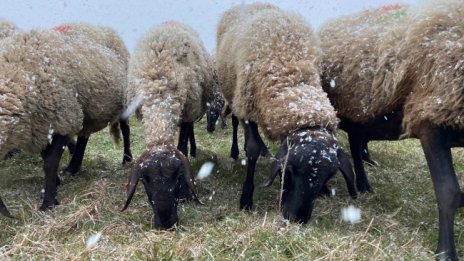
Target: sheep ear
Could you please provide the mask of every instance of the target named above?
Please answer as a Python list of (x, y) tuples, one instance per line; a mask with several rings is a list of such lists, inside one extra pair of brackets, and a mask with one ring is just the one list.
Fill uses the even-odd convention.
[(355, 181), (355, 175), (350, 161), (348, 157), (344, 151), (340, 148), (337, 151), (337, 156), (340, 164), (339, 166), (339, 170), (341, 171), (346, 183), (349, 193), (352, 198), (356, 198), (357, 196), (357, 192), (354, 185)]
[(12, 218), (14, 218), (10, 213), (7, 208), (5, 204), (3, 202), (1, 198), (0, 199), (0, 213), (7, 217)]
[(189, 188), (193, 195), (194, 200), (198, 203), (202, 205), (204, 205), (204, 203), (197, 198), (196, 190), (194, 182), (194, 178), (192, 174), (192, 171), (191, 166), (187, 158), (179, 150), (175, 149), (174, 149), (176, 157), (181, 160), (182, 163), (183, 173), (182, 173)]
[(136, 187), (140, 179), (140, 172), (135, 166), (132, 170), (131, 175), (129, 181), (127, 192), (127, 198), (126, 202), (124, 206), (121, 210), (122, 211), (126, 210), (131, 201), (136, 189)]
[(267, 187), (271, 186), (277, 175), (282, 173), (282, 169), (281, 165), (284, 158), (288, 151), (287, 142), (288, 141), (284, 140), (281, 145), (275, 156), (275, 160), (272, 165), (271, 174), (268, 178), (262, 185), (262, 187)]

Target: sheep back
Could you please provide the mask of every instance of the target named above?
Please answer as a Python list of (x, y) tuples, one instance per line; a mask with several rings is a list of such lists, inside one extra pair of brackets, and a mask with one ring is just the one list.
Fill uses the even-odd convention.
[(279, 8), (269, 3), (256, 2), (246, 5), (238, 5), (233, 7), (228, 10), (222, 15), (220, 20), (218, 24), (216, 36), (216, 41), (218, 45), (222, 40), (224, 34), (228, 29), (232, 27), (243, 19), (245, 19), (250, 16), (251, 16), (260, 11), (269, 9), (273, 9), (277, 10)]
[(400, 47), (399, 57), (404, 57), (405, 63), (404, 67), (408, 68), (409, 93), (404, 108), (405, 114), (403, 122), (406, 134), (417, 133), (417, 129), (425, 122), (438, 126), (446, 126), (454, 128), (464, 128), (464, 2), (460, 0), (449, 0), (447, 1), (432, 1), (412, 14), (411, 19), (407, 33)]
[[(115, 55), (105, 47), (84, 41), (78, 42), (69, 42), (67, 38), (52, 30), (33, 30), (29, 32), (19, 33), (0, 42), (0, 84), (2, 89), (6, 89), (10, 93), (0, 92), (6, 100), (13, 101), (9, 104), (1, 103), (1, 109), (9, 111), (9, 115), (13, 115), (13, 120), (2, 120), (1, 128), (10, 128), (10, 131), (2, 131), (8, 140), (5, 148), (13, 146), (29, 152), (35, 153), (44, 149), (51, 134), (56, 133), (63, 135), (88, 135), (105, 127), (121, 112), (122, 108), (122, 93), (126, 75), (124, 63)], [(2, 123), (15, 120), (15, 125), (7, 126)], [(2, 145), (1, 152), (5, 151)]]
[(147, 144), (173, 144), (179, 121), (193, 122), (199, 119), (206, 110), (206, 103), (213, 101), (213, 73), (208, 55), (195, 31), (190, 26), (171, 21), (152, 28), (138, 43), (129, 66), (129, 87), (127, 93), (127, 101), (132, 101), (141, 95), (143, 99), (139, 112), (144, 126), (145, 139)]
[(0, 19), (0, 40), (10, 36), (19, 31), (19, 29), (15, 24), (8, 20), (1, 18)]
[(219, 81), (225, 97), (237, 117), (259, 123), (267, 137), (272, 140), (281, 140), (294, 130), (308, 127), (321, 126), (332, 130), (336, 128), (338, 122), (334, 110), (320, 84), (319, 78), (318, 57), (320, 53), (317, 39), (309, 25), (299, 16), (278, 10), (263, 10), (233, 27), (226, 32), (217, 52), (217, 57)]
[(324, 24), (319, 33), (323, 52), (322, 59), (322, 70), (321, 79), (324, 90), (328, 93), (332, 103), (336, 109), (339, 117), (343, 119), (349, 119), (356, 122), (366, 122), (377, 114), (384, 113), (395, 107), (401, 101), (395, 100), (395, 94), (390, 87), (401, 81), (403, 71), (393, 69), (398, 62), (395, 54), (397, 46), (407, 25), (408, 7), (401, 4), (397, 4), (375, 9), (365, 10), (359, 13), (338, 18)]

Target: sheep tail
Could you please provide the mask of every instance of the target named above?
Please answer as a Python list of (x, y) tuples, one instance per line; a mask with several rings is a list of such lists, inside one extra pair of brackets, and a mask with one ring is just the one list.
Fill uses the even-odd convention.
[(112, 124), (111, 123), (110, 130), (110, 134), (113, 140), (113, 144), (116, 146), (119, 146), (121, 142), (122, 138), (122, 136), (119, 121), (117, 121)]

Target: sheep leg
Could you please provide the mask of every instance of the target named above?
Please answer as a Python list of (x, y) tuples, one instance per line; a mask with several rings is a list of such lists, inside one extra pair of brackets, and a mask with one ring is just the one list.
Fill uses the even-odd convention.
[(454, 218), (458, 207), (462, 204), (461, 200), (462, 194), (460, 190), (458, 181), (454, 170), (450, 145), (447, 141), (448, 133), (444, 129), (435, 128), (425, 130), (419, 135), (422, 147), (429, 167), (438, 204), (439, 218), (439, 240), (436, 252), (438, 260), (457, 260), (454, 238)]
[(70, 139), (70, 140), (67, 145), (69, 153), (69, 154), (73, 155), (71, 154), (74, 154), (76, 147), (76, 143), (74, 139)]
[(257, 140), (261, 148), (261, 152), (260, 155), (264, 157), (272, 157), (272, 155), (268, 148), (262, 139), (258, 131), (257, 133), (257, 139), (259, 140)]
[(261, 152), (261, 147), (258, 140), (258, 126), (253, 122), (250, 121), (244, 124), (245, 129), (246, 149), (246, 153), (248, 161), (247, 166), (247, 173), (245, 181), (243, 184), (242, 193), (240, 201), (240, 209), (251, 210), (253, 201), (254, 179), (254, 175), (256, 164)]
[(43, 202), (40, 208), (42, 211), (54, 208), (54, 206), (59, 204), (56, 199), (57, 191), (57, 185), (58, 175), (57, 175), (59, 163), (63, 152), (63, 147), (68, 143), (69, 139), (68, 137), (57, 134), (53, 136), (52, 143), (47, 146), (43, 153), (44, 166), (45, 178), (45, 190)]
[(65, 172), (72, 176), (73, 176), (80, 170), (82, 163), (86, 147), (89, 138), (83, 135), (78, 137), (75, 150), (70, 162), (65, 170)]
[(239, 122), (238, 118), (234, 115), (232, 113), (232, 125), (233, 129), (232, 140), (232, 144), (230, 153), (230, 157), (234, 159), (235, 160), (237, 160), (239, 155), (238, 140), (238, 128)]
[(221, 128), (223, 129), (227, 128), (227, 123), (225, 119), (226, 118), (222, 116), (224, 115), (220, 115), (221, 123)]
[(124, 150), (123, 160), (122, 164), (124, 164), (132, 161), (132, 155), (130, 147), (130, 129), (128, 119), (121, 119), (119, 122), (121, 130), (123, 136)]
[(183, 153), (186, 157), (188, 155), (187, 148), (189, 136), (189, 127), (187, 122), (182, 122), (180, 128), (178, 144), (177, 149)]
[(364, 141), (361, 146), (362, 152), (362, 157), (363, 161), (373, 166), (379, 166), (379, 164), (375, 161), (371, 159), (370, 154), (368, 148), (368, 141)]
[(196, 150), (197, 150), (195, 138), (194, 133), (194, 125), (192, 121), (190, 124), (189, 122), (189, 131), (190, 149), (190, 153), (191, 157), (196, 157)]
[(353, 162), (354, 167), (356, 176), (356, 184), (359, 191), (363, 193), (366, 192), (373, 192), (369, 184), (367, 176), (363, 165), (362, 156), (362, 146), (363, 142), (361, 140), (356, 134), (348, 133), (348, 135)]

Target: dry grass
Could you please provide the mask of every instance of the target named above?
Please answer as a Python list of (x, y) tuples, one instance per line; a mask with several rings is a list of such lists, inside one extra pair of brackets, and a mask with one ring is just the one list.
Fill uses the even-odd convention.
[[(123, 154), (120, 148), (113, 149), (107, 130), (91, 137), (82, 170), (76, 178), (66, 177), (59, 189), (60, 206), (53, 211), (42, 213), (37, 211), (43, 179), (40, 157), (20, 154), (9, 160), (0, 162), (0, 194), (17, 219), (11, 220), (0, 216), (0, 259), (25, 260), (251, 260), (432, 260), (437, 240), (437, 210), (430, 177), (419, 143), (414, 140), (394, 142), (370, 142), (371, 156), (380, 163), (381, 167), (366, 167), (375, 193), (362, 195), (356, 200), (350, 199), (340, 174), (329, 184), (338, 191), (335, 197), (318, 199), (311, 222), (304, 226), (284, 222), (278, 212), (279, 182), (267, 189), (256, 187), (253, 212), (238, 211), (238, 201), (246, 167), (229, 160), (230, 130), (218, 130), (212, 135), (205, 133), (205, 122), (200, 122), (196, 129), (200, 154), (193, 162), (194, 169), (198, 170), (202, 163), (208, 160), (217, 163), (212, 176), (197, 182), (200, 198), (207, 204), (203, 206), (191, 203), (182, 204), (179, 208), (180, 225), (173, 231), (158, 231), (151, 229), (153, 215), (141, 185), (131, 205), (125, 213), (119, 211), (125, 199), (125, 192), (121, 185), (127, 181), (128, 167), (119, 165)], [(352, 226), (340, 220), (340, 209), (350, 204), (357, 206), (362, 212), (362, 221)], [(456, 219), (456, 244), (459, 251), (464, 251), (464, 219), (460, 211)], [(144, 146), (139, 122), (133, 121), (134, 156), (138, 156)], [(269, 171), (269, 160), (260, 160), (256, 177), (256, 184), (263, 182)], [(463, 176), (464, 153), (460, 150), (454, 150), (458, 176)], [(86, 249), (86, 239), (98, 232), (102, 232), (102, 237), (93, 249)], [(70, 158), (66, 154), (62, 161), (62, 167)], [(270, 144), (274, 152), (278, 145)]]

